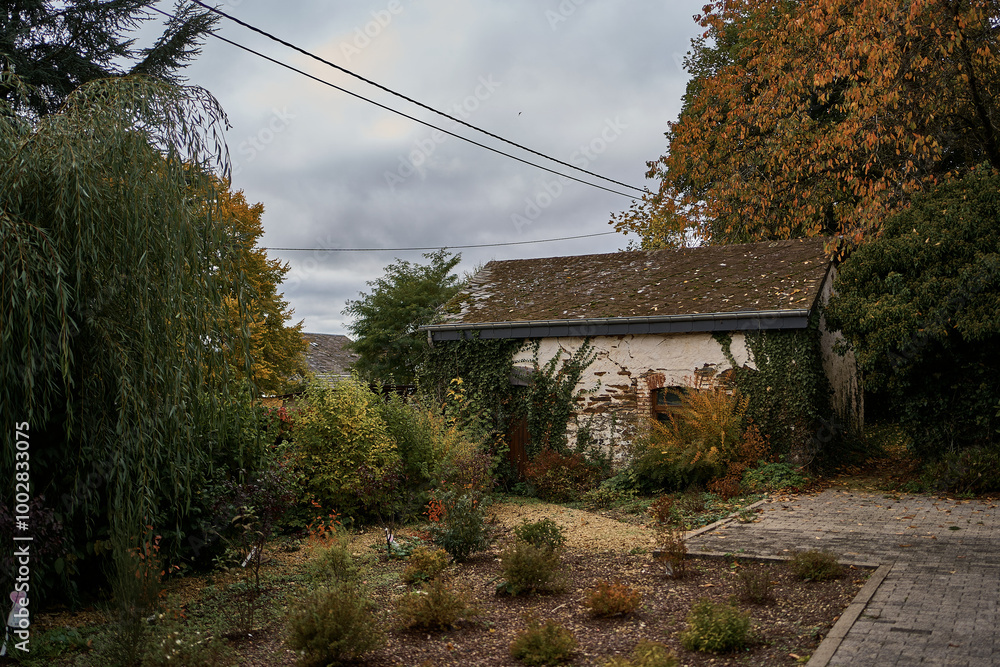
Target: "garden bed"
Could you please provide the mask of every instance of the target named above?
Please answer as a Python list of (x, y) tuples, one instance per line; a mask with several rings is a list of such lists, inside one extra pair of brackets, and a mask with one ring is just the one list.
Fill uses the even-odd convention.
[[(611, 656), (628, 656), (640, 639), (665, 643), (679, 657), (681, 665), (791, 665), (805, 662), (866, 580), (868, 571), (847, 568), (843, 577), (829, 581), (807, 582), (797, 579), (787, 564), (764, 564), (722, 559), (688, 559), (688, 576), (678, 579), (665, 577), (664, 567), (651, 556), (657, 533), (648, 527), (624, 523), (596, 513), (549, 504), (508, 502), (493, 507), (498, 539), (492, 549), (446, 571), (453, 585), (468, 592), (479, 613), (449, 629), (441, 631), (403, 630), (394, 607), (398, 598), (413, 589), (400, 578), (407, 562), (374, 553), (382, 537), (380, 530), (354, 536), (350, 549), (366, 562), (362, 570), (365, 586), (376, 603), (376, 613), (387, 638), (385, 646), (367, 655), (361, 664), (377, 666), (522, 665), (510, 656), (509, 646), (531, 617), (541, 620), (553, 619), (569, 629), (578, 643), (571, 665), (603, 665)], [(230, 642), (216, 664), (265, 665), (294, 665), (297, 655), (284, 644), (286, 612), (314, 585), (305, 577), (309, 548), (288, 552), (275, 548), (265, 568), (268, 606), (262, 616), (264, 627), (250, 637)], [(500, 550), (516, 525), (549, 517), (565, 530), (566, 548), (561, 560), (562, 587), (559, 592), (529, 596), (497, 595), (497, 586), (501, 581)], [(751, 644), (737, 652), (719, 655), (685, 650), (679, 641), (692, 605), (703, 598), (725, 603), (736, 599), (741, 589), (740, 571), (746, 568), (767, 568), (767, 579), (773, 583), (773, 604), (735, 603), (752, 616)], [(184, 598), (174, 597), (171, 604), (182, 612), (192, 631), (225, 621), (225, 585), (234, 574), (181, 580)], [(594, 618), (588, 612), (585, 595), (600, 582), (618, 580), (642, 594), (638, 610), (622, 617)], [(68, 618), (40, 617), (35, 630), (57, 627)], [(77, 664), (91, 664), (87, 652), (76, 656)]]

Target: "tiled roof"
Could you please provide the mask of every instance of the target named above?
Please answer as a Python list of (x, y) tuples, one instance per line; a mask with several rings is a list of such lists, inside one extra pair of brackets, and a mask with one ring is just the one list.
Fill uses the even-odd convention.
[(307, 365), (312, 372), (319, 376), (345, 376), (350, 374), (349, 368), (358, 358), (357, 354), (347, 349), (346, 345), (351, 341), (347, 336), (339, 335), (308, 333), (302, 333), (308, 345), (305, 352)]
[(823, 237), (736, 245), (702, 247), (490, 262), (471, 280), (469, 285), (438, 310), (436, 325), (463, 325), (492, 323), (672, 316), (718, 313), (812, 310), (831, 261), (825, 256)]

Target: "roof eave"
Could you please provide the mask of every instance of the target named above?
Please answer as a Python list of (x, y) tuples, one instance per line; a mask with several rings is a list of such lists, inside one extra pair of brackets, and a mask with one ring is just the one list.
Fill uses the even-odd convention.
[(803, 329), (808, 326), (811, 309), (749, 311), (657, 316), (615, 317), (533, 321), (434, 324), (422, 326), (420, 330), (427, 331), (433, 342), (473, 338), (476, 332), (481, 339), (512, 338), (587, 337), (610, 335), (649, 334), (762, 330)]

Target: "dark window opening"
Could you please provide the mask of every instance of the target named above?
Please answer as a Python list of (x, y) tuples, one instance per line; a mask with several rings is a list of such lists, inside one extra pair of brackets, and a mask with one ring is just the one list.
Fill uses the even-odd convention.
[(683, 405), (683, 395), (688, 391), (688, 387), (674, 386), (656, 389), (654, 393), (653, 409), (655, 418), (659, 421), (666, 422), (670, 420), (670, 415)]

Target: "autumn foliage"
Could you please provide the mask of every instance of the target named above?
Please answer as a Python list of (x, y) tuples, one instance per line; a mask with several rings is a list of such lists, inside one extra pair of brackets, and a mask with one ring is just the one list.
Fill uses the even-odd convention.
[(614, 221), (619, 230), (640, 233), (647, 248), (680, 243), (692, 229), (711, 242), (737, 242), (829, 234), (842, 234), (851, 246), (878, 234), (887, 215), (907, 206), (912, 194), (961, 176), (980, 163), (1000, 169), (999, 100), (1000, 80), (999, 5), (983, 0), (918, 0), (902, 3), (885, 0), (721, 0), (707, 5), (698, 20), (705, 30), (685, 62), (692, 77), (679, 119), (668, 127), (668, 152), (649, 164), (648, 178), (659, 179), (659, 187)]
[[(224, 297), (226, 317), (221, 329), (231, 334), (226, 350), (227, 361), (237, 377), (252, 378), (261, 393), (282, 393), (290, 388), (291, 377), (305, 375), (306, 369), (304, 354), (306, 344), (302, 334), (303, 321), (293, 325), (285, 325), (293, 313), (279, 288), (290, 265), (268, 257), (266, 249), (257, 245), (263, 233), (261, 218), (264, 211), (263, 204), (248, 204), (242, 191), (233, 191), (228, 182), (219, 182), (216, 194), (216, 215), (232, 240), (235, 260), (230, 266), (228, 284), (243, 287), (233, 290)], [(243, 326), (247, 328), (248, 346), (237, 334)]]

